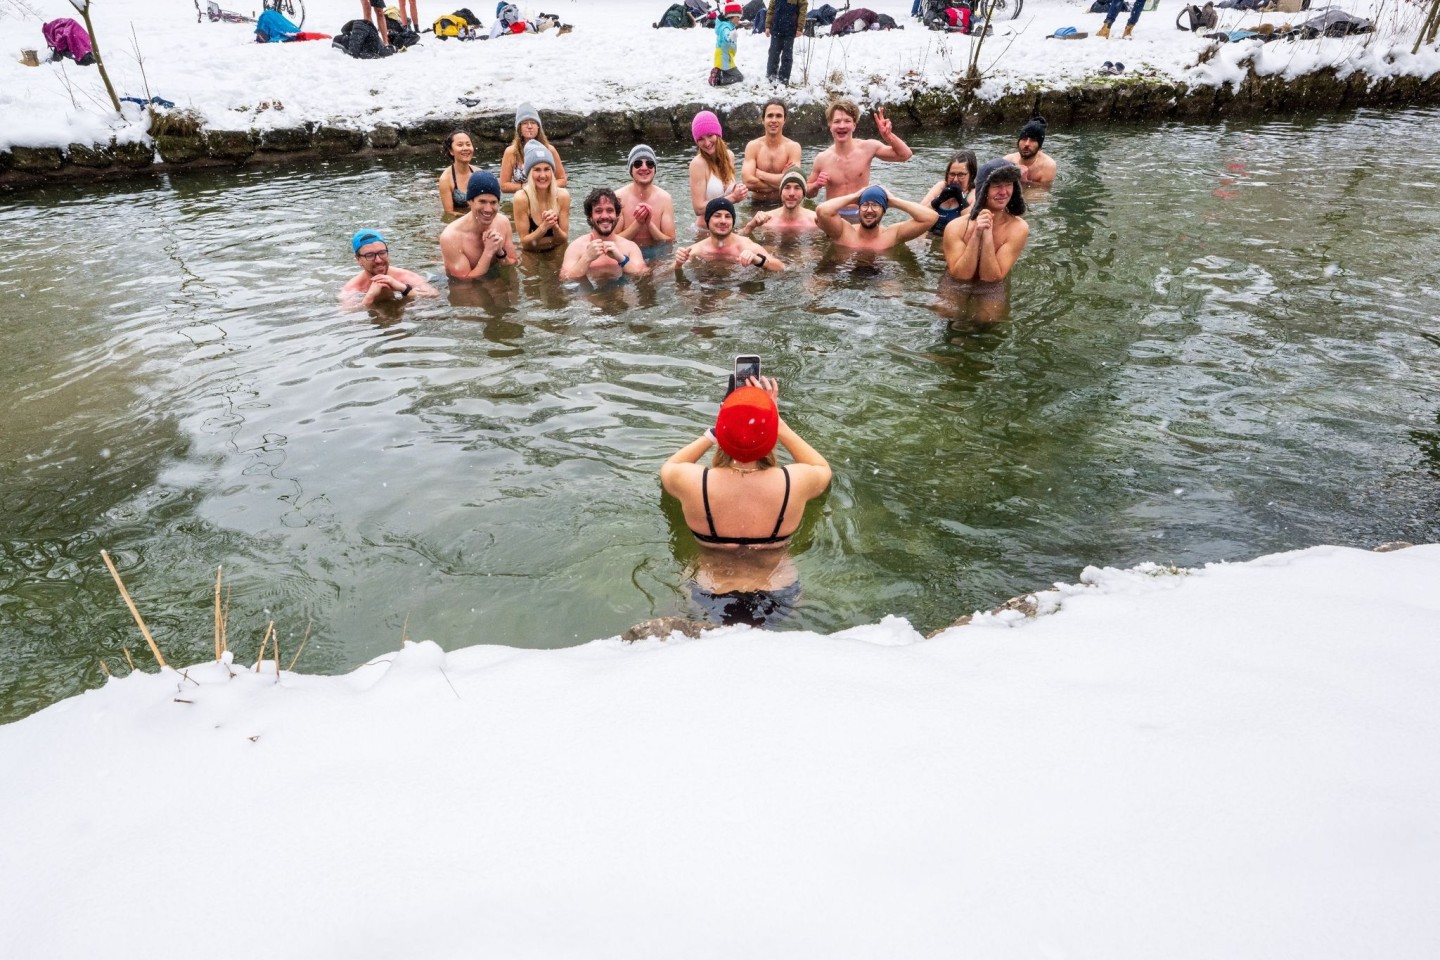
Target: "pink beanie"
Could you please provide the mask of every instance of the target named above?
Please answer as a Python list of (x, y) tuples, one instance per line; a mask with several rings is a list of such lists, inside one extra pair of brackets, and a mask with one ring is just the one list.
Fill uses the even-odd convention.
[(697, 143), (702, 137), (712, 134), (719, 136), (723, 135), (722, 127), (718, 118), (713, 112), (707, 110), (697, 113), (692, 122), (692, 138)]

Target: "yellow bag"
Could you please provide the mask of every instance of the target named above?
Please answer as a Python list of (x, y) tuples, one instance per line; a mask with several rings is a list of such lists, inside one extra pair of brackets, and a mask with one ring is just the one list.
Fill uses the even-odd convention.
[(468, 21), (452, 14), (445, 14), (434, 20), (433, 31), (436, 37), (444, 39), (445, 38), (460, 37), (469, 26)]

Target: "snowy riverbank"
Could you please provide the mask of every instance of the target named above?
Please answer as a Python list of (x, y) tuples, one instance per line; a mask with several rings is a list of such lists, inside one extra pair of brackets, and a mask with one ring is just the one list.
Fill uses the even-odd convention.
[[(487, 42), (440, 41), (428, 34), (420, 45), (386, 60), (355, 61), (324, 42), (256, 45), (249, 24), (197, 21), (193, 9), (131, 0), (96, 0), (93, 11), (102, 51), (120, 96), (161, 97), (194, 114), (208, 130), (265, 132), (314, 125), (361, 132), (485, 112), (509, 112), (526, 100), (541, 110), (610, 115), (703, 104), (721, 109), (761, 102), (773, 93), (764, 80), (765, 37), (742, 34), (739, 63), (748, 80), (735, 86), (714, 89), (704, 84), (713, 46), (713, 30), (652, 30), (666, 4), (660, 0), (563, 0), (544, 9), (575, 25), (573, 32), (501, 37)], [(1440, 72), (1440, 52), (1432, 48), (1409, 54), (1424, 10), (1412, 0), (1360, 0), (1343, 8), (1377, 22), (1374, 35), (1295, 42), (1213, 44), (1200, 35), (1175, 30), (1175, 0), (1141, 16), (1135, 39), (1061, 41), (1045, 38), (1063, 25), (1094, 33), (1103, 19), (1072, 0), (1028, 0), (1019, 16), (986, 40), (979, 62), (986, 78), (977, 95), (988, 102), (1022, 90), (1068, 90), (1092, 84), (1115, 85), (1128, 76), (1196, 88), (1238, 83), (1248, 75), (1292, 79), (1322, 71), (1371, 83), (1402, 77), (1425, 78)], [(47, 52), (40, 34), (41, 22), (74, 13), (64, 0), (5, 0), (0, 5), (6, 52), (0, 59), (0, 149), (150, 141), (142, 108), (126, 103), (124, 119), (114, 118), (96, 70), (68, 62), (29, 67), (18, 62), (22, 48)], [(895, 16), (906, 30), (797, 40), (794, 86), (783, 94), (794, 104), (821, 103), (836, 94), (869, 104), (903, 104), (919, 91), (951, 91), (968, 62), (974, 37), (929, 31), (907, 17), (909, 3), (883, 0), (872, 7)], [(359, 10), (352, 0), (310, 0), (305, 29), (333, 33)], [(1296, 15), (1220, 10), (1222, 29), (1301, 22), (1321, 11), (1317, 9)], [(1119, 60), (1127, 66), (1121, 79), (1101, 74), (1102, 63)], [(426, 20), (449, 8), (423, 8)], [(488, 25), (493, 10), (477, 10)]]
[(1438, 601), (1440, 544), (1378, 554), (1328, 546), (1198, 570), (1087, 570), (1078, 584), (1038, 595), (1039, 616), (989, 615), (925, 641), (899, 619), (822, 636), (732, 629), (629, 646), (613, 639), (550, 652), (481, 645), (446, 653), (424, 642), (335, 678), (209, 664), (126, 677), (0, 729), (0, 812), (10, 826), (0, 896), (6, 955), (18, 958), (463, 957), (980, 956), (1430, 958), (1440, 935), (1432, 894), (1440, 886)]

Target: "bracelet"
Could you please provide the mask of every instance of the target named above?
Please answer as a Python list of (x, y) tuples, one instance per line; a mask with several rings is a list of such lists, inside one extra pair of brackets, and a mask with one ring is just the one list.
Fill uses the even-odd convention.
[(618, 266), (622, 268), (622, 269), (627, 266), (631, 259), (627, 253), (622, 259), (618, 261)]
[(413, 285), (407, 284), (401, 293), (400, 296), (402, 299), (408, 296), (413, 290)]
[(718, 443), (715, 437), (712, 428), (707, 428), (702, 437), (707, 440), (713, 445)]
[(765, 268), (765, 265), (768, 261), (768, 255), (761, 254), (758, 258), (755, 265), (761, 268)]

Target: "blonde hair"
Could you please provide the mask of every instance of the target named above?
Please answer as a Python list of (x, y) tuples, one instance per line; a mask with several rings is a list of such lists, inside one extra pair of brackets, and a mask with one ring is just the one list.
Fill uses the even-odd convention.
[[(717, 446), (714, 451), (712, 459), (712, 466), (717, 468), (732, 467), (736, 461), (722, 449)], [(778, 462), (777, 453), (773, 447), (771, 451), (755, 462), (759, 464), (759, 469), (764, 469), (776, 466)]]
[(553, 162), (547, 162), (553, 171), (550, 185), (544, 192), (544, 200), (541, 199), (540, 192), (536, 187), (532, 178), (527, 176), (521, 190), (526, 195), (529, 206), (529, 216), (532, 221), (538, 222), (537, 215), (547, 210), (554, 210), (558, 215), (559, 211), (558, 189), (556, 185)]
[(707, 154), (702, 150), (698, 153), (704, 160), (708, 169), (726, 186), (734, 184), (736, 180), (734, 157), (723, 138), (717, 140), (716, 147), (713, 155)]

